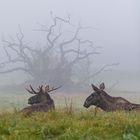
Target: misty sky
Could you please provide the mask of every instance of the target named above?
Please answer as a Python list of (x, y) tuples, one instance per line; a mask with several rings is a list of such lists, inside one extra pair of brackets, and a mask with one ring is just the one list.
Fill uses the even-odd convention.
[(140, 70), (140, 0), (80, 0), (0, 0), (0, 38), (6, 37), (5, 38), (9, 35), (13, 36), (17, 33), (19, 23), (28, 41), (34, 38), (34, 33), (35, 32), (31, 31), (37, 27), (37, 23), (46, 24), (50, 17), (50, 10), (56, 15), (65, 18), (69, 14), (72, 20), (76, 23), (80, 23), (84, 26), (91, 26), (96, 29), (91, 34), (87, 35), (97, 46), (102, 46), (101, 50), (102, 54), (96, 57), (96, 62), (100, 64), (119, 62), (120, 64), (119, 68), (125, 70), (129, 69), (136, 70)]

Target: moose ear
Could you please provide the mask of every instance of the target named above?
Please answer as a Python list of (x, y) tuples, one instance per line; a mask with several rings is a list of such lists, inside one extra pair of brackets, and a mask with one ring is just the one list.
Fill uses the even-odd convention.
[(104, 90), (105, 89), (105, 85), (104, 82), (102, 82), (99, 87), (101, 89), (99, 90)]
[(99, 89), (94, 85), (92, 83), (91, 85), (94, 91), (98, 92), (99, 91), (101, 90)]

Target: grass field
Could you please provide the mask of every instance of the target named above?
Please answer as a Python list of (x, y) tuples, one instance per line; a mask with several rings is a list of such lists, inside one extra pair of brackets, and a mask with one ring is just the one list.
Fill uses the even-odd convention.
[[(140, 140), (140, 112), (111, 112), (107, 113), (98, 109), (96, 114), (94, 107), (87, 109), (82, 107), (84, 100), (87, 96), (87, 95), (82, 96), (82, 95), (69, 96), (68, 95), (66, 99), (64, 95), (52, 95), (57, 107), (55, 111), (50, 112), (46, 113), (35, 113), (30, 116), (26, 116), (23, 114), (19, 113), (19, 109), (20, 109), (27, 105), (27, 100), (29, 96), (28, 94), (22, 94), (18, 95), (10, 94), (12, 95), (5, 94), (0, 95), (0, 140)], [(139, 103), (139, 98), (135, 101)]]
[(114, 112), (106, 113), (102, 111), (97, 111), (97, 112), (96, 116), (93, 109), (86, 111), (81, 110), (77, 111), (71, 108), (71, 107), (68, 107), (64, 108), (59, 108), (55, 111), (47, 113), (35, 113), (30, 116), (24, 116), (23, 114), (19, 113), (15, 110), (15, 112), (6, 112), (0, 113), (0, 140), (50, 140), (105, 140), (140, 140), (140, 113), (136, 112)]

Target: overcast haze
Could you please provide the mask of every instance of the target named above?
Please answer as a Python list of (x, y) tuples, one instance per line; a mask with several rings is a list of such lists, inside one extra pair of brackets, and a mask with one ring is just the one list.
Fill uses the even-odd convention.
[(96, 29), (89, 33), (91, 34), (87, 34), (88, 38), (93, 41), (96, 46), (100, 46), (102, 47), (101, 51), (101, 55), (97, 56), (95, 62), (101, 65), (109, 63), (119, 62), (120, 64), (116, 69), (124, 70), (128, 71), (129, 70), (135, 70), (140, 73), (140, 0), (115, 0), (117, 1), (109, 0), (50, 0), (0, 0), (0, 32), (1, 38), (6, 38), (10, 35), (13, 36), (17, 33), (19, 23), (25, 35), (25, 36), (28, 41), (35, 41), (36, 37), (34, 34), (33, 29), (38, 28), (38, 23), (42, 24), (46, 24), (50, 19), (50, 12), (52, 11), (54, 15), (61, 16), (59, 17), (66, 18), (68, 14), (71, 16), (71, 20), (76, 24), (80, 23), (84, 26), (90, 26)]
[(6, 37), (8, 35), (14, 35), (18, 30), (18, 25), (20, 24), (25, 35), (29, 41), (28, 35), (30, 34), (30, 38), (32, 38), (34, 33), (33, 34), (32, 29), (37, 28), (37, 23), (46, 24), (50, 17), (50, 10), (56, 15), (62, 17), (67, 17), (67, 14), (69, 14), (72, 20), (76, 23), (80, 22), (84, 26), (92, 26), (96, 29), (90, 38), (94, 41), (95, 45), (102, 46), (102, 55), (100, 56), (98, 61), (101, 63), (120, 62), (119, 69), (129, 69), (140, 70), (140, 62), (139, 64), (140, 56), (140, 4), (139, 0), (119, 0), (115, 1), (109, 0), (103, 1), (105, 0), (83, 0), (85, 1), (77, 0), (58, 0), (60, 1), (52, 0), (35, 0), (37, 1), (31, 0), (30, 1), (24, 0), (0, 0), (0, 33), (2, 37)]

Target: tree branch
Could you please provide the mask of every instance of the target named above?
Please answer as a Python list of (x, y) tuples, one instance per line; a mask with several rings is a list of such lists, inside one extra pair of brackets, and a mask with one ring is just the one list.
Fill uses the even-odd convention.
[(16, 67), (18, 68), (13, 68), (8, 70), (2, 71), (0, 71), (0, 74), (5, 74), (17, 71), (21, 71), (28, 72), (28, 70), (22, 67)]

